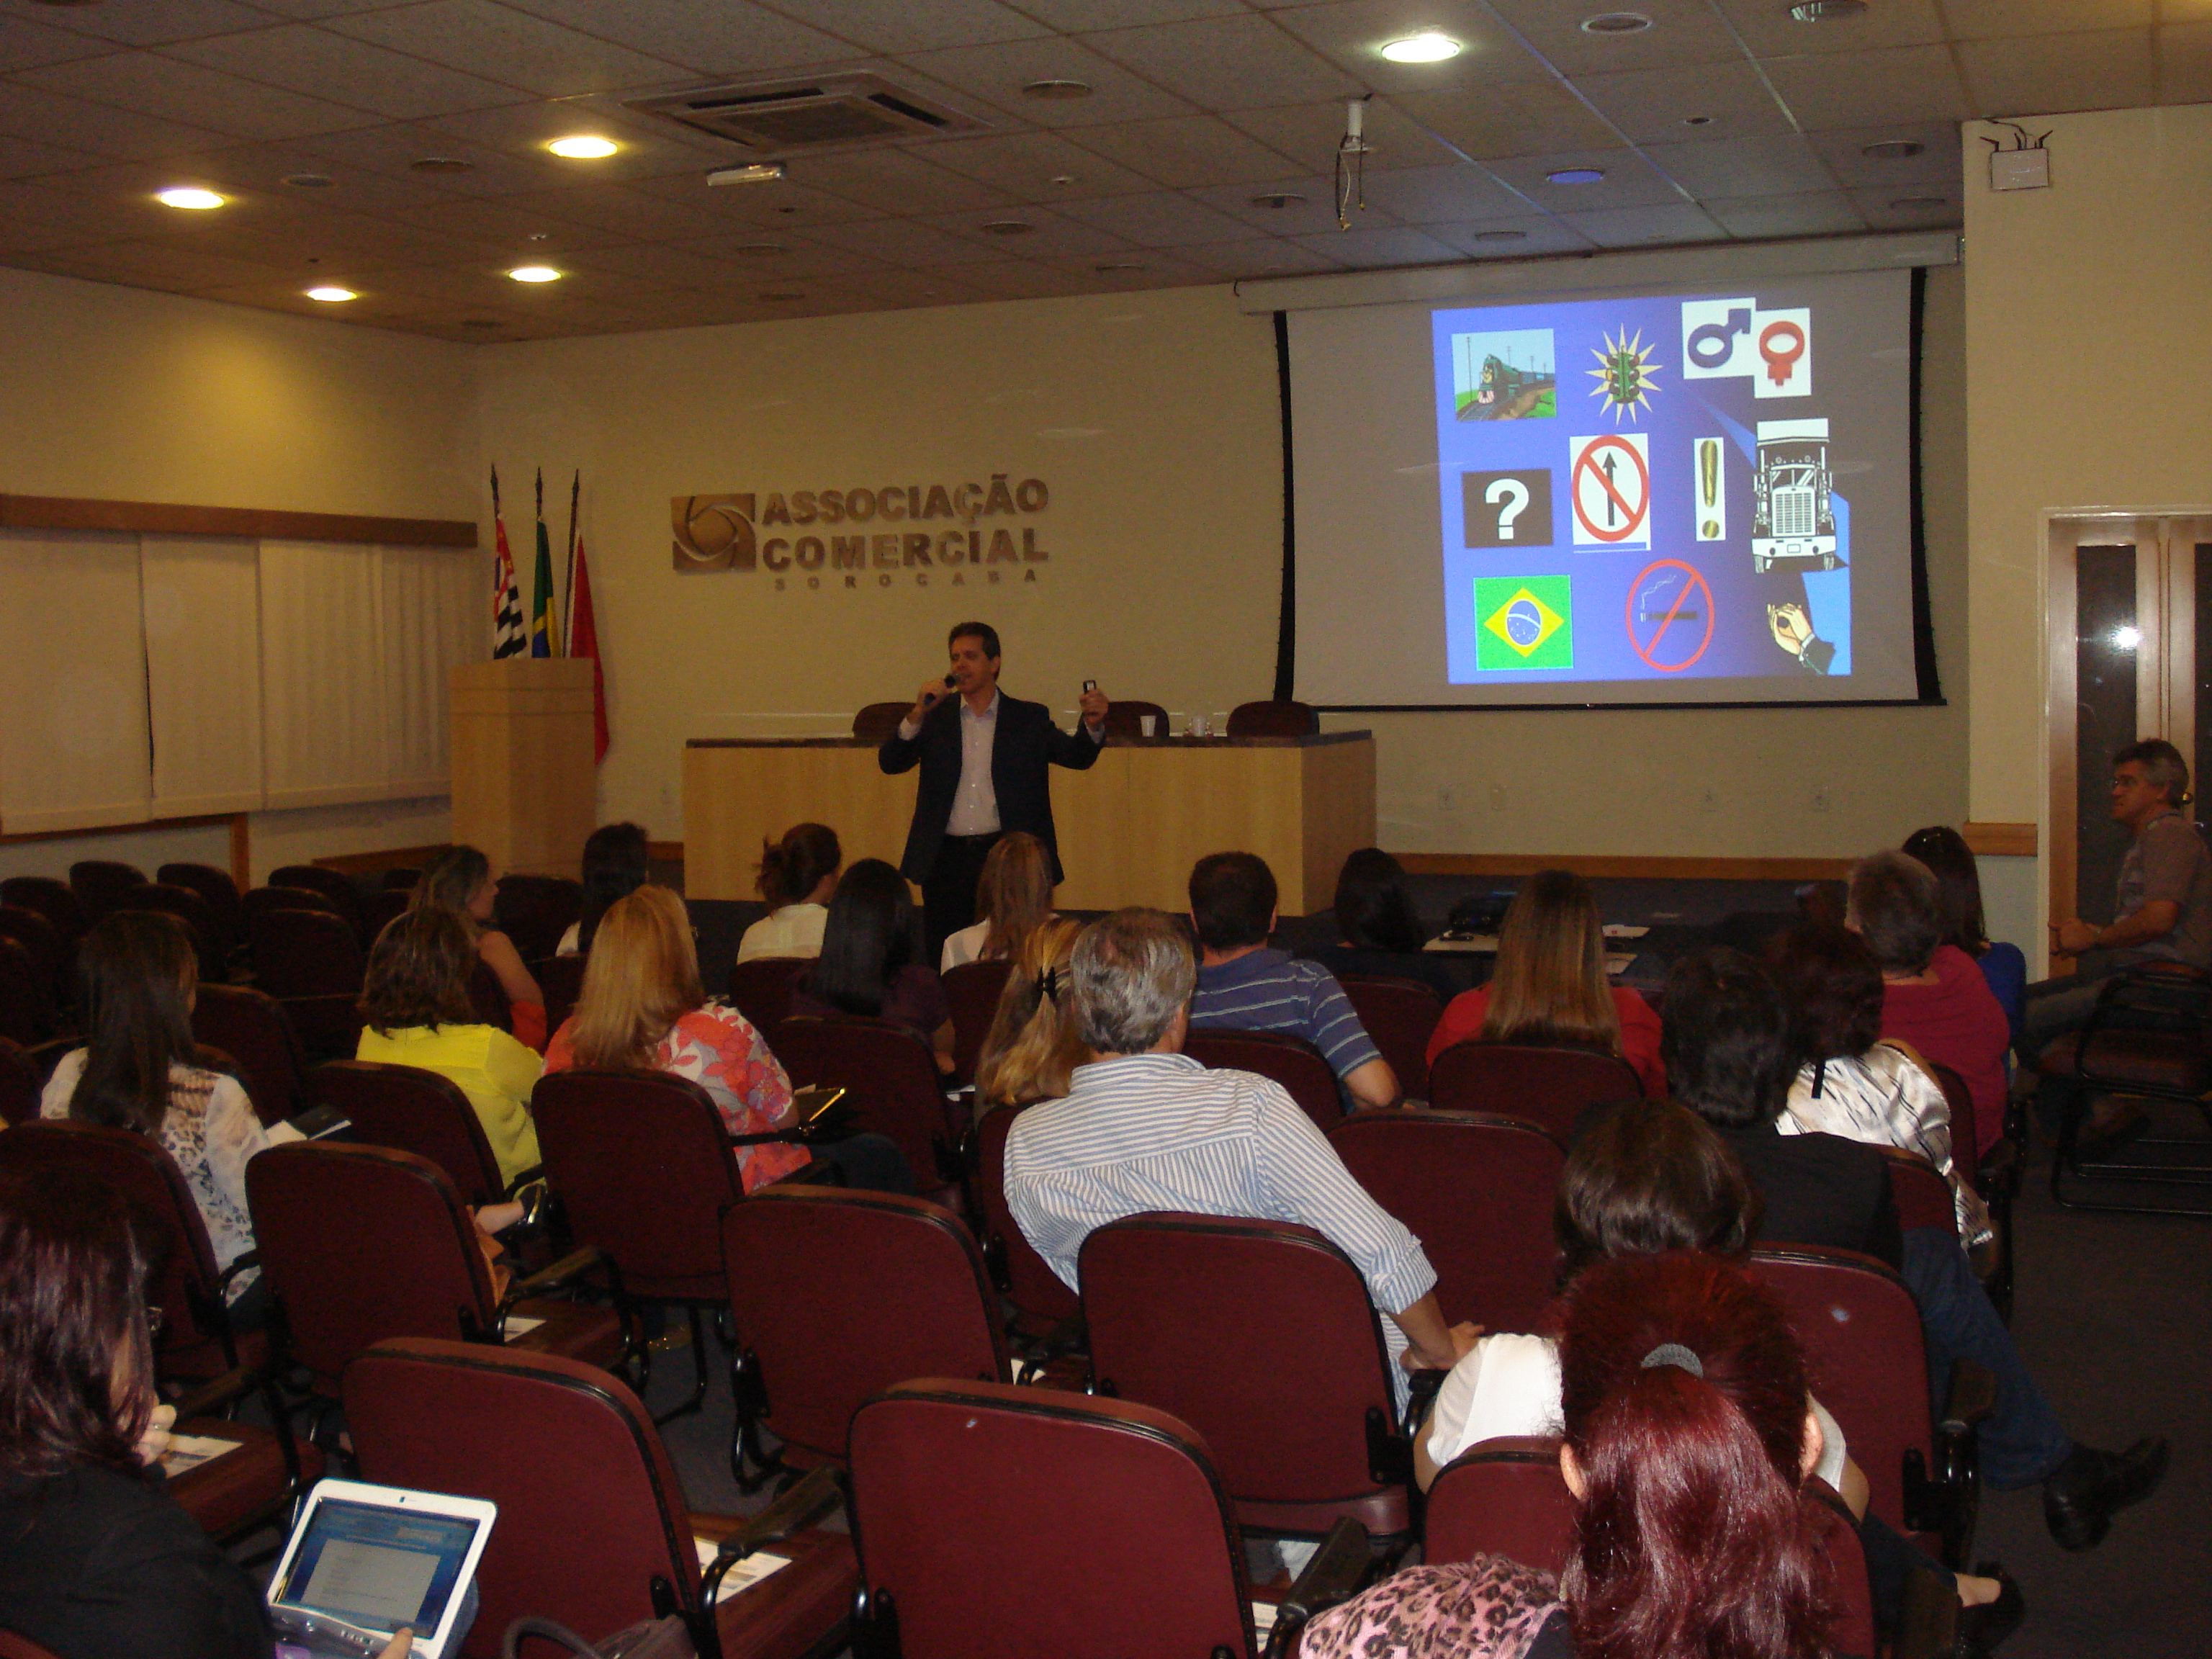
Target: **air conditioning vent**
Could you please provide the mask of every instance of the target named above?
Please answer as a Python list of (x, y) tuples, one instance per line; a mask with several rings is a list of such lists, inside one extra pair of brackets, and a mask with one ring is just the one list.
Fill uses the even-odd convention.
[(855, 146), (980, 130), (985, 123), (872, 75), (858, 73), (799, 81), (718, 85), (631, 100), (629, 106), (730, 142), (757, 155), (769, 156), (832, 146)]

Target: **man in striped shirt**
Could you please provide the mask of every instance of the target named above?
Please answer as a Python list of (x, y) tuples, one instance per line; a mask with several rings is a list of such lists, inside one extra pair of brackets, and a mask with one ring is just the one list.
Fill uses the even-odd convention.
[[(1316, 1127), (1277, 1083), (1244, 1072), (1206, 1069), (1181, 1053), (1195, 975), (1187, 942), (1171, 917), (1138, 908), (1117, 912), (1086, 928), (1073, 951), (1071, 988), (1084, 1040), (1101, 1059), (1075, 1069), (1068, 1097), (1026, 1109), (1010, 1127), (1003, 1168), (1006, 1198), (1024, 1235), (1063, 1281), (1077, 1290), (1081, 1243), (1094, 1229), (1133, 1214), (1167, 1211), (1278, 1220), (1314, 1226), (1351, 1257), (1383, 1312), (1388, 1347), (1404, 1369), (1449, 1368), (1474, 1341), (1474, 1327), (1446, 1328), (1433, 1295), (1436, 1276), (1417, 1238), (1367, 1195)], [(1403, 1372), (1394, 1376), (1403, 1405)]]
[(1333, 975), (1319, 964), (1267, 946), (1278, 920), (1278, 886), (1266, 861), (1247, 852), (1208, 854), (1194, 866), (1188, 884), (1192, 920), (1204, 952), (1190, 1013), (1192, 1025), (1288, 1034), (1310, 1042), (1328, 1060), (1352, 1109), (1394, 1106), (1401, 1099), (1398, 1081), (1367, 1033)]

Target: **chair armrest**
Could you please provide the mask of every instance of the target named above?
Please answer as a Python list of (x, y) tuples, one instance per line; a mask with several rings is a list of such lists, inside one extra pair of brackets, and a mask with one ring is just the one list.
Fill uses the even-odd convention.
[(1948, 1659), (1954, 1650), (1960, 1605), (1954, 1588), (1947, 1577), (1934, 1572), (1917, 1571), (1906, 1574), (1904, 1603), (1893, 1654), (1894, 1659)]
[(523, 1299), (544, 1294), (568, 1285), (609, 1261), (608, 1255), (600, 1246), (583, 1246), (536, 1273), (512, 1282), (501, 1304), (502, 1313)]
[(1374, 1565), (1368, 1530), (1353, 1518), (1346, 1516), (1340, 1518), (1279, 1606), (1279, 1625), (1286, 1620), (1302, 1624), (1314, 1615), (1349, 1599), (1363, 1589)]
[(1992, 1414), (1996, 1402), (1996, 1380), (1992, 1371), (1978, 1361), (1963, 1358), (1954, 1363), (1947, 1398), (1938, 1428), (1946, 1436), (1963, 1435)]
[(1426, 1415), (1443, 1384), (1450, 1373), (1447, 1370), (1425, 1369), (1410, 1373), (1408, 1382), (1408, 1401), (1405, 1420), (1409, 1431), (1418, 1426)]
[(231, 1264), (222, 1271), (216, 1281), (218, 1292), (227, 1292), (228, 1287), (242, 1271), (261, 1265), (258, 1248), (246, 1252), (233, 1261)]
[(506, 1183), (502, 1190), (502, 1198), (511, 1201), (521, 1189), (532, 1183), (545, 1178), (544, 1165), (541, 1163), (531, 1166), (520, 1172)]
[(836, 1468), (827, 1464), (815, 1468), (741, 1527), (718, 1541), (718, 1560), (742, 1559), (767, 1544), (819, 1523), (845, 1504), (845, 1492)]
[(210, 1415), (260, 1387), (264, 1379), (260, 1371), (255, 1368), (241, 1367), (202, 1383), (178, 1397), (173, 1403), (177, 1421)]
[(1088, 1328), (1084, 1315), (1079, 1310), (1036, 1341), (1023, 1347), (1016, 1357), (1020, 1366), (1042, 1374), (1054, 1360), (1073, 1354), (1088, 1353)]

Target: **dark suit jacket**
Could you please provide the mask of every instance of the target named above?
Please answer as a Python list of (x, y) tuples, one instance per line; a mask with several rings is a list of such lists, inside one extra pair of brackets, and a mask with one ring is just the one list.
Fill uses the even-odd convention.
[(1715, 1128), (1722, 1139), (1735, 1152), (1765, 1204), (1759, 1242), (1840, 1248), (1872, 1255), (1894, 1268), (1902, 1267), (1902, 1235), (1884, 1155), (1872, 1146), (1824, 1133), (1784, 1136), (1770, 1124), (1739, 1129)]
[[(1054, 883), (1062, 878), (1049, 794), (1048, 766), (1087, 769), (1095, 763), (1101, 745), (1081, 730), (1071, 734), (1059, 730), (1045, 704), (1015, 700), (1000, 690), (992, 757), (992, 776), (1002, 832), (1024, 831), (1039, 837), (1048, 851)], [(961, 776), (961, 697), (950, 694), (929, 712), (912, 743), (902, 740), (895, 729), (879, 747), (878, 762), (883, 772), (894, 775), (921, 766), (915, 813), (900, 868), (916, 884), (927, 879), (943, 840)]]

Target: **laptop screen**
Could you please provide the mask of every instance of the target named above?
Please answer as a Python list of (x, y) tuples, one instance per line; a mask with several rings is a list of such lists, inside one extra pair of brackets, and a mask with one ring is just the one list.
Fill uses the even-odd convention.
[(389, 1634), (404, 1625), (426, 1635), (440, 1627), (480, 1522), (466, 1517), (412, 1513), (359, 1502), (326, 1498), (318, 1503), (275, 1601), (335, 1616), (363, 1629)]

